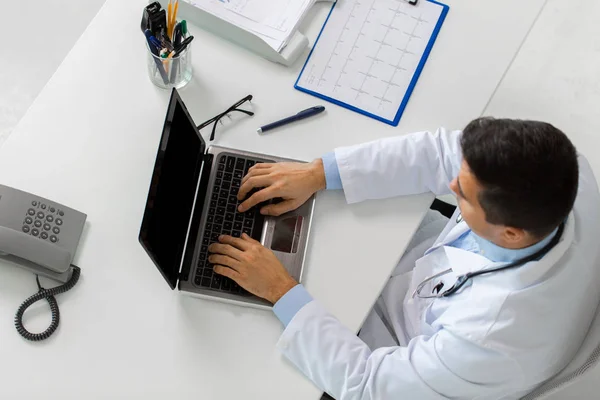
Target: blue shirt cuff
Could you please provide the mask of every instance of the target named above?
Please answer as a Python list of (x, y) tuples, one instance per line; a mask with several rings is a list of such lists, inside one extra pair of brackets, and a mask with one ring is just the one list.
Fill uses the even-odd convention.
[(325, 174), (326, 182), (326, 190), (335, 190), (342, 189), (342, 183), (334, 151), (326, 154), (322, 157)]
[(300, 309), (313, 300), (311, 296), (301, 284), (298, 284), (291, 289), (274, 304), (273, 311), (282, 324), (286, 327)]

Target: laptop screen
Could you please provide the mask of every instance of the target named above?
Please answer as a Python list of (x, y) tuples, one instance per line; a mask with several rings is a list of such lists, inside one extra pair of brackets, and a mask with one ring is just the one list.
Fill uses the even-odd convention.
[(175, 88), (171, 96), (156, 159), (139, 238), (140, 242), (171, 287), (175, 288), (177, 281), (196, 190), (201, 168), (205, 145)]

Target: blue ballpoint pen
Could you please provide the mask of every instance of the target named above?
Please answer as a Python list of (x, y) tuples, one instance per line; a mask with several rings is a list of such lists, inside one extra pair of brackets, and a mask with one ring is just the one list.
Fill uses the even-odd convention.
[(152, 34), (149, 30), (144, 30), (144, 34), (147, 40), (148, 46), (150, 50), (155, 57), (153, 57), (158, 70), (161, 75), (164, 84), (167, 85), (169, 84), (169, 79), (164, 68), (162, 62), (156, 57), (159, 57), (159, 50), (160, 46), (156, 46), (152, 40), (157, 40)]
[(316, 106), (299, 112), (295, 115), (291, 116), (275, 122), (268, 124), (257, 129), (257, 133), (263, 133), (267, 131), (287, 124), (293, 122), (297, 121), (319, 114), (325, 110), (325, 106)]

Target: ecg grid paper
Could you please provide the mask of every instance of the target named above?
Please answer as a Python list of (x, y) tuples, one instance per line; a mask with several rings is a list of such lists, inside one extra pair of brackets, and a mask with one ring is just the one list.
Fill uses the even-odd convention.
[(421, 1), (415, 7), (403, 0), (338, 0), (297, 82), (296, 88), (327, 97), (373, 115), (389, 122), (393, 122), (407, 93), (431, 38), (444, 10), (444, 6), (426, 1)]

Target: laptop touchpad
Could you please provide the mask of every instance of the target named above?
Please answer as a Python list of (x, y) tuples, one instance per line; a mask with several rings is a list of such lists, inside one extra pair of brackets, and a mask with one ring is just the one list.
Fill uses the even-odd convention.
[(278, 218), (276, 221), (270, 246), (271, 250), (289, 253), (296, 253), (300, 239), (303, 217), (295, 215), (294, 216), (282, 217)]

